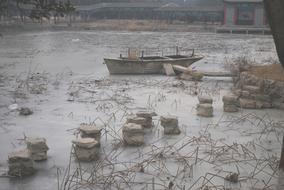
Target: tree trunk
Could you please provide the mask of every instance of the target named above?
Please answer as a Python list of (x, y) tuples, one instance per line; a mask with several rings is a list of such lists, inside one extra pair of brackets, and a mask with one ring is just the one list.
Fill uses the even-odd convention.
[(280, 161), (279, 168), (280, 169), (284, 171), (284, 137), (283, 135), (282, 149), (281, 157)]
[(278, 55), (280, 62), (284, 69), (284, 1), (282, 0), (264, 0), (264, 4), (266, 11), (267, 18), (269, 22), (271, 28), (275, 43)]
[(68, 15), (69, 19), (68, 26), (71, 27), (72, 25), (72, 16), (70, 12)]

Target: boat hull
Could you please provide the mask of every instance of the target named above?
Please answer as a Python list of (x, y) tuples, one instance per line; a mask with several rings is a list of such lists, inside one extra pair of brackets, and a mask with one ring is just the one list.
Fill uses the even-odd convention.
[(163, 64), (169, 64), (178, 65), (182, 66), (187, 67), (191, 65), (195, 62), (203, 58), (202, 56), (194, 56), (192, 57), (177, 59), (153, 60), (135, 60), (115, 59), (104, 59), (106, 65), (108, 69), (110, 74), (162, 74), (164, 73)]

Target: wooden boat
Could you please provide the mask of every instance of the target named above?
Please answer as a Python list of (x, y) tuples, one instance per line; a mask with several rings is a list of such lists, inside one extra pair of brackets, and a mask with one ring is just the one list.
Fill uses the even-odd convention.
[(166, 64), (180, 65), (181, 66), (187, 67), (191, 65), (195, 62), (200, 60), (204, 57), (193, 54), (189, 56), (184, 55), (180, 55), (158, 56), (142, 56), (138, 58), (130, 59), (132, 58), (122, 57), (115, 59), (105, 58), (104, 61), (108, 69), (110, 74), (160, 74), (164, 73), (163, 65)]

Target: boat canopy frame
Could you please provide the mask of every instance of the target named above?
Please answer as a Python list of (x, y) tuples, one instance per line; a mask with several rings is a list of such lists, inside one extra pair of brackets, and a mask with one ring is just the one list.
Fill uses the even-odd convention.
[[(149, 48), (141, 50), (137, 48), (128, 48), (126, 54), (125, 52), (121, 53), (120, 54), (120, 58), (123, 59), (134, 59), (132, 60), (139, 59), (149, 60), (151, 59), (153, 60), (158, 59), (168, 59), (185, 58), (189, 56), (192, 57), (194, 57), (195, 53), (195, 49), (189, 48), (181, 48), (177, 46), (173, 47), (170, 47), (161, 49), (157, 48)], [(170, 50), (170, 53), (168, 53), (169, 51), (167, 50)]]

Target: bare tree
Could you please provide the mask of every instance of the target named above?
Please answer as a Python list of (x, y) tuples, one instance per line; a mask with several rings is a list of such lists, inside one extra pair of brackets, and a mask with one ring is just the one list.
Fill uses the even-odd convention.
[[(264, 0), (264, 3), (267, 15), (268, 20), (271, 27), (272, 32), (277, 50), (278, 56), (283, 68), (284, 68), (284, 10), (284, 1), (282, 0)], [(279, 168), (283, 170), (284, 170), (284, 138), (283, 136), (283, 140), (281, 158)]]
[(72, 22), (71, 16), (72, 16), (71, 14), (75, 11), (75, 7), (71, 4), (69, 0), (66, 1), (68, 2), (59, 2), (55, 7), (56, 15), (59, 15), (63, 17), (63, 16), (67, 16), (69, 18), (68, 25), (71, 26), (71, 20)]
[(3, 17), (6, 15), (8, 6), (8, 1), (6, 0), (0, 0), (0, 21), (3, 15)]

